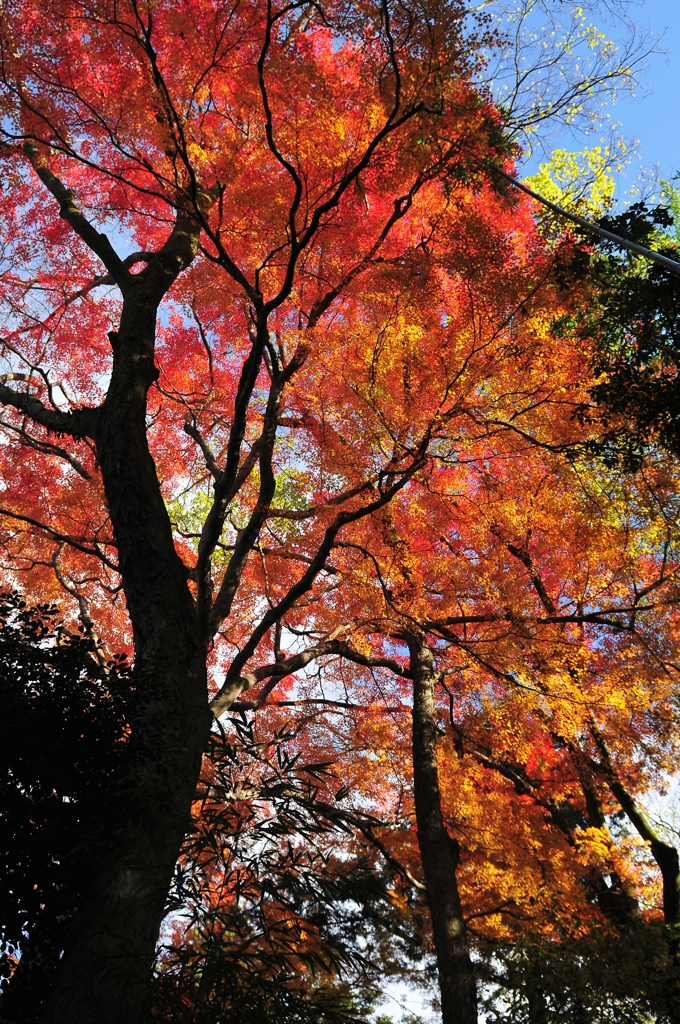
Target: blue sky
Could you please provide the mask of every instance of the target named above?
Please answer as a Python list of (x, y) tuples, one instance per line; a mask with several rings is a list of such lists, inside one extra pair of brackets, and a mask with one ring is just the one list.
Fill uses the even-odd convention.
[(649, 62), (649, 69), (640, 81), (645, 90), (639, 88), (637, 97), (621, 99), (611, 110), (613, 118), (621, 124), (624, 137), (639, 140), (639, 160), (644, 168), (652, 168), (657, 166), (661, 177), (667, 178), (680, 169), (680, 0), (646, 0), (638, 12), (631, 11), (639, 25), (650, 28), (656, 35), (664, 33), (660, 46), (669, 52), (665, 55), (651, 55)]
[[(660, 195), (654, 186), (654, 180), (668, 180), (680, 171), (680, 0), (621, 0), (628, 18), (634, 25), (643, 50), (656, 49), (646, 59), (646, 67), (639, 71), (634, 95), (623, 91), (615, 102), (607, 104), (601, 111), (612, 121), (618, 135), (629, 145), (629, 164), (625, 170), (616, 174), (616, 200), (624, 205), (631, 199), (630, 186), (637, 182), (648, 201)], [(565, 129), (549, 134), (545, 140), (547, 144), (543, 153), (539, 149), (527, 158), (522, 167), (524, 177), (536, 172), (540, 163), (544, 162), (551, 148), (563, 148), (576, 151), (596, 145), (610, 135), (605, 126), (598, 126), (592, 134), (572, 133)], [(611, 39), (624, 41), (629, 33), (627, 28), (604, 16), (607, 0), (599, 0), (599, 17), (593, 13), (591, 5), (586, 5), (586, 19), (593, 22)], [(543, 16), (539, 13), (534, 28), (543, 27)], [(573, 0), (565, 12), (567, 19), (577, 0)], [(554, 12), (562, 0), (551, 0)]]

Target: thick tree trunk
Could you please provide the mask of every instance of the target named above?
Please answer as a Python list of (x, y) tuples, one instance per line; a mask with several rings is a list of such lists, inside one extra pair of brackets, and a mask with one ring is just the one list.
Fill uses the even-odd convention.
[(110, 388), (98, 422), (96, 441), (135, 641), (135, 701), (131, 716), (128, 770), (108, 809), (111, 831), (94, 851), (94, 882), (85, 899), (42, 1020), (46, 1024), (139, 1024), (145, 1017), (153, 959), (168, 889), (185, 832), (210, 726), (205, 669), (205, 639), (200, 636), (185, 569), (175, 551), (171, 528), (146, 438), (146, 393), (155, 376), (153, 350), (157, 303), (133, 292), (125, 301), (119, 333), (112, 336), (114, 363)]
[(432, 922), (440, 988), (443, 1024), (477, 1024), (476, 984), (465, 933), (456, 875), (459, 858), (459, 845), (448, 833), (442, 815), (436, 755), (437, 730), (435, 700), (435, 673), (432, 652), (420, 638), (410, 637), (409, 643), (414, 692), (413, 721), (413, 761), (415, 805), (419, 845)]

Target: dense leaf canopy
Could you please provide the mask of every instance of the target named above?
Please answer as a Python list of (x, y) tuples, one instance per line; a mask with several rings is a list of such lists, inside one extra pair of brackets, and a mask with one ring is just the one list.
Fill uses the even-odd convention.
[[(680, 924), (680, 871), (674, 838), (645, 811), (645, 793), (665, 786), (677, 760), (678, 586), (674, 288), (661, 273), (608, 255), (592, 257), (590, 278), (576, 272), (590, 256), (582, 240), (539, 221), (532, 199), (507, 196), (492, 168), (513, 172), (516, 157), (498, 108), (475, 83), (493, 35), (458, 2), (261, 3), (8, 1), (0, 13), (0, 91), (2, 376), (0, 550), (12, 583), (43, 601), (60, 599), (78, 639), (45, 630), (44, 615), (9, 603), (3, 636), (22, 646), (10, 759), (40, 730), (30, 785), (41, 786), (49, 751), (74, 729), (73, 755), (42, 801), (58, 851), (62, 829), (96, 829), (102, 803), (109, 836), (84, 875), (43, 1021), (76, 1024), (87, 1012), (118, 1024), (138, 1024), (148, 1011), (153, 956), (158, 1017), (200, 1022), (245, 1018), (234, 994), (242, 987), (259, 1019), (348, 1021), (365, 1013), (380, 975), (396, 969), (390, 947), (436, 955), (446, 1024), (460, 991), (464, 1024), (476, 1019), (474, 975), (498, 969), (504, 991), (530, 1011), (532, 972), (516, 969), (527, 949), (568, 974), (579, 942), (596, 956), (620, 933), (654, 951), (642, 960), (672, 979)], [(600, 456), (611, 426), (593, 407), (593, 396), (659, 442), (641, 450), (637, 473)], [(41, 905), (23, 894), (9, 938), (29, 951)], [(611, 973), (604, 1005), (648, 1012), (647, 981), (623, 991)], [(641, 210), (617, 226), (647, 239)], [(546, 980), (545, 1012), (557, 1011), (560, 987)], [(129, 653), (133, 684), (107, 653)], [(64, 700), (69, 730), (50, 729)], [(567, 1012), (591, 996), (577, 986)], [(94, 749), (107, 753), (84, 775)]]

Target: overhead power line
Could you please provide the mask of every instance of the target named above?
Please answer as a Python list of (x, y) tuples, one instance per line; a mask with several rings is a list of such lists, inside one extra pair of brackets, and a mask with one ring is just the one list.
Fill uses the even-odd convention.
[(578, 225), (584, 229), (654, 262), (680, 277), (680, 263), (660, 253), (640, 245), (566, 210), (537, 193), (530, 188), (496, 166), (493, 170), (513, 186), (531, 197), (552, 211)]

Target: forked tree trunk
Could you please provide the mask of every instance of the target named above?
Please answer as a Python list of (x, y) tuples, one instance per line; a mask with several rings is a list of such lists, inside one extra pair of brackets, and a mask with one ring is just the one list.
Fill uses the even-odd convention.
[(125, 301), (119, 332), (113, 336), (114, 362), (110, 388), (96, 425), (96, 442), (135, 642), (135, 699), (126, 778), (113, 796), (107, 816), (111, 831), (93, 851), (93, 878), (61, 963), (59, 975), (43, 1015), (43, 1024), (140, 1024), (145, 1017), (155, 948), (173, 871), (187, 827), (211, 720), (207, 702), (205, 639), (201, 638), (185, 569), (174, 548), (172, 533), (146, 437), (146, 394), (156, 374), (152, 357), (157, 302), (133, 292)]
[(460, 853), (459, 844), (448, 832), (442, 814), (436, 754), (437, 729), (435, 699), (435, 672), (432, 652), (422, 639), (411, 636), (409, 640), (410, 664), (413, 680), (413, 757), (414, 793), (418, 838), (433, 930), (441, 997), (443, 1024), (476, 1024), (478, 1018), (475, 977), (468, 947), (456, 876)]

